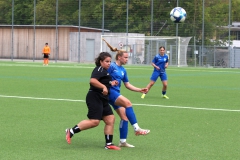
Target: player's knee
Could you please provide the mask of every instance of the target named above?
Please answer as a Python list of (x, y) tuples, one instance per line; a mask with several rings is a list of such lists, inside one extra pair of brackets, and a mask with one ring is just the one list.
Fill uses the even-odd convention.
[(114, 115), (108, 115), (110, 116), (106, 116), (104, 119), (105, 124), (108, 125), (114, 125), (115, 119)]
[(129, 100), (125, 102), (126, 107), (128, 107), (132, 106), (132, 104)]
[(121, 99), (121, 103), (120, 101), (119, 106), (121, 106), (125, 108), (132, 106), (132, 103), (130, 102), (131, 101), (126, 98), (125, 97), (122, 101)]
[(167, 83), (163, 83), (163, 86), (166, 87), (167, 87)]
[(99, 125), (100, 123), (100, 121), (98, 120), (93, 120), (92, 123), (92, 127), (95, 127)]
[(149, 86), (153, 87), (152, 86), (154, 85), (155, 81), (154, 80), (150, 80)]
[(119, 114), (119, 115), (121, 119), (121, 120), (128, 121), (128, 119), (125, 112), (121, 114)]

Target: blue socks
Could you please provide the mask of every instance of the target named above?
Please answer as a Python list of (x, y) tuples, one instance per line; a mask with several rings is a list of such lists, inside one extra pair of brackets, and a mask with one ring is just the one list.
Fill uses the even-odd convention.
[(136, 123), (137, 123), (136, 117), (132, 107), (128, 107), (125, 109), (126, 115), (131, 124), (132, 125)]
[(128, 121), (122, 120), (121, 119), (119, 128), (120, 134), (120, 139), (127, 139), (128, 129)]
[[(137, 124), (137, 122), (135, 114), (132, 107), (133, 106), (129, 107), (128, 107), (125, 109), (126, 115), (128, 119), (131, 124), (132, 125), (134, 126), (134, 130), (135, 130), (140, 127)], [(128, 131), (128, 121), (122, 120), (121, 119), (119, 128), (120, 132), (120, 140), (124, 140), (124, 138), (126, 142)]]

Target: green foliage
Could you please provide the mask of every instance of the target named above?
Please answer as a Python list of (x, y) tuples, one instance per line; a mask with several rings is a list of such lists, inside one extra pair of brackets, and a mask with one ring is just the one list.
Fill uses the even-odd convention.
[(1, 10), (0, 15), (0, 24), (12, 24), (12, 0), (0, 0), (0, 12)]
[(56, 1), (54, 0), (48, 0), (46, 1), (44, 0), (37, 3), (36, 8), (36, 24), (41, 25), (52, 25), (56, 24)]
[(31, 24), (33, 21), (33, 17), (34, 13), (32, 11), (34, 6), (33, 1), (34, 0), (23, 0), (25, 1), (19, 0), (14, 0), (14, 24), (20, 25), (27, 24)]
[[(195, 35), (197, 44), (201, 43), (203, 34), (205, 45), (215, 45), (219, 43), (219, 40), (223, 41), (228, 41), (228, 30), (221, 29), (221, 26), (227, 26), (229, 22), (229, 0), (217, 0), (205, 1), (204, 8), (204, 34), (202, 30), (203, 18), (203, 2), (198, 0), (185, 0), (183, 1), (179, 1), (179, 6), (183, 7), (187, 12), (187, 18), (184, 24), (178, 24), (178, 36), (188, 37), (189, 36), (194, 37)], [(130, 0), (128, 6), (128, 32), (143, 33), (146, 35), (151, 35), (151, 10), (152, 0)], [(161, 1), (153, 1), (153, 31), (152, 35), (167, 36), (176, 36), (176, 24), (169, 19), (169, 13), (171, 9), (177, 6), (176, 0), (163, 0)], [(125, 0), (104, 0), (105, 3), (104, 8), (104, 28), (109, 30), (112, 32), (126, 32), (127, 4)], [(85, 1), (81, 0), (81, 26), (100, 28), (102, 27), (103, 9), (102, 0), (96, 2), (96, 0), (89, 0)], [(79, 0), (58, 0), (58, 19), (57, 24), (62, 25), (79, 25)], [(56, 24), (56, 0), (36, 0), (36, 24), (45, 25), (52, 25)], [(14, 0), (15, 5), (14, 8), (14, 24), (24, 25), (33, 24), (34, 15), (33, 0)], [(12, 24), (12, 0), (0, 0), (0, 24)], [(232, 0), (231, 9), (231, 22), (236, 21), (240, 21), (240, 0)], [(194, 41), (189, 41), (191, 45)]]
[(235, 21), (240, 22), (240, 15), (239, 17), (240, 10), (240, 6), (239, 8), (240, 4), (240, 0), (232, 0), (232, 3), (231, 8), (232, 8), (231, 13), (231, 17), (232, 17), (231, 21)]

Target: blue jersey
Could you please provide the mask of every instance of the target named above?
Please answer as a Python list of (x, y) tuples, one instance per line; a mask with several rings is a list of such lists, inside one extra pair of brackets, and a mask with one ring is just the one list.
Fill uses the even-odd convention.
[(157, 54), (152, 61), (152, 63), (153, 63), (161, 69), (159, 70), (157, 70), (154, 66), (154, 71), (159, 71), (157, 72), (161, 71), (159, 72), (165, 72), (165, 65), (168, 61), (168, 56), (169, 55), (165, 54), (162, 56), (159, 54)]
[(112, 62), (108, 70), (108, 73), (111, 75), (112, 79), (112, 80), (116, 80), (118, 81), (118, 85), (116, 86), (112, 86), (110, 87), (120, 92), (121, 82), (122, 80), (125, 84), (125, 82), (128, 82), (128, 78), (127, 73), (124, 67), (123, 66), (119, 66), (115, 63), (117, 62)]

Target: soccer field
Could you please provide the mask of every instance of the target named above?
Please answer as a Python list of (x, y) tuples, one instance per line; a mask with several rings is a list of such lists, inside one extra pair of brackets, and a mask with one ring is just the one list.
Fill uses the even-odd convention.
[[(132, 92), (122, 87), (121, 93), (130, 99), (133, 105), (140, 127), (150, 129), (151, 133), (146, 136), (135, 136), (131, 126), (129, 123), (129, 133), (127, 141), (131, 144), (135, 145), (135, 148), (123, 148), (119, 151), (105, 150), (104, 145), (105, 141), (103, 131), (103, 121), (98, 127), (84, 131), (73, 136), (71, 145), (67, 144), (65, 138), (65, 129), (73, 126), (82, 120), (87, 118), (87, 108), (85, 102), (85, 97), (89, 87), (89, 80), (94, 65), (88, 64), (66, 63), (51, 63), (48, 67), (44, 66), (39, 62), (12, 62), (0, 61), (0, 110), (1, 119), (0, 124), (1, 128), (0, 157), (1, 160), (9, 160), (13, 159), (24, 160), (28, 159), (63, 160), (67, 159), (102, 160), (123, 160), (125, 159), (136, 160), (146, 159), (153, 160), (240, 160), (240, 69), (192, 68), (182, 68), (170, 67), (167, 69), (168, 79), (168, 87), (167, 94), (170, 99), (168, 100), (161, 98), (161, 91), (162, 85), (159, 79), (144, 99), (141, 99), (141, 94), (136, 92)], [(144, 87), (148, 84), (152, 71), (152, 66), (135, 66), (125, 65), (127, 70), (130, 83), (138, 87)], [(119, 133), (118, 128), (119, 122), (119, 118), (115, 112), (116, 118), (114, 136), (114, 144), (119, 144)]]

